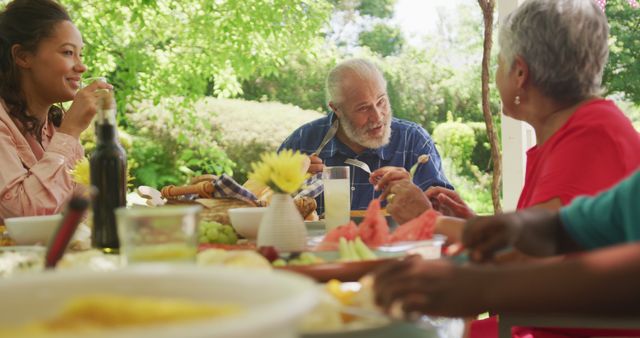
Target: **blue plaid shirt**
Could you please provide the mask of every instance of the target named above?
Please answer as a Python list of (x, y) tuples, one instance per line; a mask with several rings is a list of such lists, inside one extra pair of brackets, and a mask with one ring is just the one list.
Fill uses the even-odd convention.
[[(430, 155), (430, 160), (425, 164), (419, 166), (414, 176), (414, 183), (424, 190), (431, 186), (441, 186), (453, 189), (444, 174), (439, 154), (428, 132), (415, 123), (399, 119), (393, 117), (391, 125), (391, 138), (389, 144), (381, 148), (375, 149), (368, 149), (358, 155), (335, 137), (326, 145), (319, 155), (326, 166), (348, 166), (343, 162), (350, 157), (367, 163), (372, 171), (385, 166), (403, 167), (409, 171), (419, 156), (425, 154)], [(334, 117), (333, 112), (327, 116), (308, 123), (295, 130), (283, 143), (278, 151), (285, 149), (299, 150), (304, 153), (309, 154), (315, 151), (329, 128)], [(369, 182), (369, 174), (357, 167), (351, 167), (350, 175), (351, 181), (351, 210), (362, 210), (366, 209), (370, 201), (380, 195)], [(323, 193), (316, 198), (318, 205), (318, 214), (323, 213)]]

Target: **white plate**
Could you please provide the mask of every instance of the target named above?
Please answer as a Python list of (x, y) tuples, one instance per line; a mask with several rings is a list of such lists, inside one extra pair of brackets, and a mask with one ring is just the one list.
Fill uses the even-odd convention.
[(295, 337), (295, 322), (315, 305), (318, 295), (317, 287), (309, 280), (290, 273), (216, 267), (210, 269), (191, 266), (147, 265), (110, 272), (90, 272), (84, 271), (43, 273), (23, 277), (0, 280), (0, 326), (6, 328), (26, 324), (49, 317), (60, 311), (60, 306), (71, 298), (92, 294), (134, 295), (141, 297), (180, 298), (194, 301), (237, 304), (245, 311), (241, 314), (212, 320), (201, 320), (123, 329), (115, 329), (100, 333), (90, 334), (86, 332), (79, 336), (68, 335), (67, 338), (77, 337), (92, 338), (102, 337), (137, 338), (195, 338), (230, 337), (239, 338), (262, 337)]

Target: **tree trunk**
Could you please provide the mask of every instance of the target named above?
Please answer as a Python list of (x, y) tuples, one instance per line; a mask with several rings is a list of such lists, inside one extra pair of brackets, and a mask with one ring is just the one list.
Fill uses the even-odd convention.
[(494, 210), (496, 214), (502, 212), (500, 197), (502, 174), (502, 168), (501, 153), (489, 103), (489, 64), (491, 56), (493, 27), (495, 0), (477, 0), (483, 12), (484, 24), (484, 37), (482, 67), (482, 107), (488, 136), (491, 148), (491, 155), (493, 166), (492, 195)]

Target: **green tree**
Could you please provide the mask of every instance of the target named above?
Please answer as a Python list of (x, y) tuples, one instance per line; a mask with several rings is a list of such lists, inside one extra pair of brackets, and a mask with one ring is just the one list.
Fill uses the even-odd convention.
[(372, 30), (361, 32), (359, 38), (360, 45), (369, 47), (372, 51), (384, 56), (396, 55), (402, 50), (404, 43), (404, 38), (399, 27), (396, 27), (381, 23), (374, 26)]
[(241, 81), (254, 74), (273, 74), (285, 63), (291, 50), (308, 48), (321, 40), (319, 31), (328, 19), (332, 7), (324, 0), (254, 0), (232, 1), (186, 0), (179, 1), (165, 0), (150, 1), (144, 0), (97, 1), (75, 0), (63, 0), (84, 36), (85, 44), (85, 59), (93, 75), (106, 75), (115, 86), (121, 107), (147, 99), (157, 101), (162, 97), (181, 96), (192, 98), (202, 97), (209, 92), (218, 97), (232, 97), (241, 93)]
[(394, 8), (396, 1), (394, 0), (361, 0), (359, 5), (355, 8), (360, 12), (361, 15), (366, 15), (379, 18), (389, 18), (393, 16)]
[(605, 68), (603, 79), (604, 84), (608, 94), (615, 93), (619, 93), (639, 106), (640, 103), (640, 9), (634, 9), (628, 4), (626, 0), (608, 0), (606, 8), (606, 12), (610, 26), (610, 33), (611, 37), (609, 61)]
[[(220, 97), (233, 97), (242, 93), (241, 82), (251, 76), (275, 74), (286, 63), (292, 50), (312, 48), (322, 42), (321, 28), (328, 20), (332, 6), (324, 0), (238, 0), (220, 1), (198, 0), (120, 0), (116, 1), (78, 0), (62, 0), (82, 33), (85, 44), (84, 52), (90, 75), (106, 76), (114, 86), (117, 98), (120, 123), (134, 136), (136, 146), (130, 157), (139, 166), (133, 169), (140, 176), (137, 183), (157, 186), (169, 183), (178, 183), (188, 176), (200, 173), (231, 173), (234, 164), (218, 145), (219, 136), (215, 126), (204, 126), (192, 105), (197, 99), (209, 95)], [(168, 123), (159, 125), (153, 130), (142, 128), (131, 119), (144, 102), (158, 103), (165, 98), (181, 98), (169, 107)], [(203, 127), (214, 131), (205, 137), (194, 132)]]
[(320, 50), (306, 51), (296, 51), (292, 53), (287, 64), (282, 66), (277, 73), (266, 75), (258, 75), (243, 82), (243, 97), (248, 100), (263, 101), (275, 101), (292, 104), (302, 108), (320, 111), (326, 111), (325, 84), (325, 79), (330, 69), (338, 62), (339, 54), (335, 48), (321, 48)]

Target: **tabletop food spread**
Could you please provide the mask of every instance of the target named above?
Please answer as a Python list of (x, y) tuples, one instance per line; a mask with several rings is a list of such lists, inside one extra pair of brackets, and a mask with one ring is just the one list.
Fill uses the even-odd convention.
[[(427, 259), (439, 258), (444, 237), (433, 233), (434, 213), (427, 213), (411, 222), (391, 229), (378, 200), (374, 200), (367, 211), (355, 213), (358, 224), (354, 221), (326, 232), (322, 220), (305, 222), (308, 238), (305, 250), (294, 252), (282, 252), (273, 247), (257, 247), (255, 239), (245, 239), (235, 231), (233, 225), (205, 219), (199, 221), (196, 234), (197, 244), (193, 254), (188, 247), (165, 243), (128, 251), (129, 263), (134, 256), (136, 264), (151, 263), (189, 264), (204, 270), (228, 267), (245, 269), (247, 274), (259, 271), (282, 271), (305, 276), (317, 281), (318, 304), (301, 320), (297, 330), (298, 334), (311, 337), (330, 336), (390, 326), (393, 321), (381, 313), (374, 305), (370, 282), (366, 282), (368, 273), (390, 261), (400, 259), (411, 254), (420, 254)], [(4, 328), (0, 336), (45, 336), (48, 331), (64, 334), (65, 330), (109, 330), (115, 327), (158, 325), (220, 315), (231, 316), (244, 310), (224, 302), (204, 304), (183, 299), (144, 297), (123, 297), (117, 294), (104, 294), (98, 292), (69, 299), (48, 317), (34, 321)], [(0, 278), (28, 278), (42, 270), (46, 243), (35, 243), (38, 245), (16, 246), (4, 227), (0, 226), (2, 250), (0, 254)], [(86, 245), (76, 245), (69, 248), (55, 268), (56, 272), (75, 271), (109, 272), (123, 269), (127, 263), (120, 255), (108, 254), (96, 249), (86, 250)], [(167, 234), (154, 230), (149, 230), (156, 238)], [(87, 318), (98, 314), (101, 320), (96, 321)], [(97, 304), (101, 304), (96, 311), (89, 311)], [(113, 311), (119, 307), (128, 311)], [(182, 315), (172, 316), (179, 311)]]

